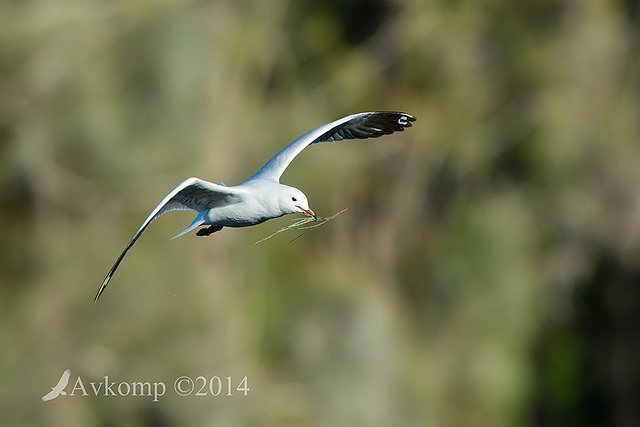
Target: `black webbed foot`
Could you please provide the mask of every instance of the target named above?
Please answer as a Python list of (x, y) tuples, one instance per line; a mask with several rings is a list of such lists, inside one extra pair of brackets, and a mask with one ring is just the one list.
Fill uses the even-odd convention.
[(211, 225), (210, 227), (204, 228), (199, 229), (196, 233), (197, 236), (208, 236), (215, 232), (222, 230), (222, 226), (215, 225)]

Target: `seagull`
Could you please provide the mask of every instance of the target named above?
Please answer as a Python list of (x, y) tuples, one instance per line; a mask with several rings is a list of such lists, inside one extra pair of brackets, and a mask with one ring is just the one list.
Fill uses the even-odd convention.
[(60, 395), (66, 395), (64, 388), (67, 386), (71, 372), (70, 369), (66, 369), (61, 376), (56, 386), (51, 389), (51, 391), (41, 398), (44, 401), (48, 401), (56, 398)]
[(198, 214), (190, 226), (172, 238), (177, 238), (201, 226), (208, 226), (197, 231), (196, 236), (208, 236), (224, 227), (242, 227), (256, 225), (270, 219), (293, 213), (300, 213), (317, 220), (317, 216), (309, 207), (307, 198), (303, 192), (298, 189), (280, 183), (280, 177), (291, 162), (303, 149), (312, 144), (357, 139), (375, 138), (411, 127), (416, 118), (406, 113), (393, 111), (354, 113), (353, 114), (316, 128), (296, 139), (279, 152), (245, 182), (236, 186), (227, 186), (221, 182), (216, 184), (193, 177), (186, 179), (170, 192), (153, 210), (134, 234), (118, 257), (106, 276), (94, 299), (97, 302), (125, 255), (151, 223), (165, 213), (176, 210), (193, 210)]

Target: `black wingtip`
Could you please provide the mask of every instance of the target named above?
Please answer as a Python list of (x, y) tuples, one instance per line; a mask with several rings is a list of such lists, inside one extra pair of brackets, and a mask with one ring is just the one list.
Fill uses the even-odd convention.
[(406, 128), (412, 126), (412, 122), (417, 121), (416, 117), (407, 113), (395, 111), (382, 111), (380, 112), (372, 113), (372, 117), (367, 119), (365, 122), (370, 122), (372, 126), (376, 121), (382, 125), (382, 131), (389, 134), (398, 131), (402, 131)]
[[(126, 249), (119, 257), (108, 273), (100, 287), (94, 298), (94, 303), (97, 303), (102, 294), (106, 288), (112, 277), (114, 273), (121, 261), (123, 257), (126, 252)], [(128, 244), (127, 249), (131, 246), (129, 245)]]
[(357, 124), (356, 129), (362, 131), (365, 135), (365, 137), (377, 137), (403, 131), (404, 129), (412, 126), (412, 122), (416, 121), (415, 116), (403, 112), (393, 111), (383, 111), (372, 113), (361, 122)]
[(354, 115), (352, 119), (332, 129), (312, 142), (332, 142), (350, 139), (358, 139), (375, 138), (401, 131), (408, 127), (412, 126), (411, 122), (416, 121), (416, 117), (407, 113), (395, 111), (381, 111), (377, 112), (363, 113)]
[(96, 294), (94, 298), (94, 303), (97, 303), (101, 295), (106, 287), (106, 281), (108, 284), (108, 277), (103, 283)]
[(405, 127), (410, 127), (412, 126), (411, 122), (414, 122), (418, 120), (415, 116), (405, 113), (399, 113), (400, 115), (398, 122), (401, 125)]

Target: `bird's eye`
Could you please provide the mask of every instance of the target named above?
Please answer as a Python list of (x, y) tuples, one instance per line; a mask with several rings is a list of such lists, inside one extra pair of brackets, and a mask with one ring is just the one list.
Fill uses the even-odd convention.
[(294, 197), (293, 196), (291, 200), (294, 202), (295, 202), (298, 200)]

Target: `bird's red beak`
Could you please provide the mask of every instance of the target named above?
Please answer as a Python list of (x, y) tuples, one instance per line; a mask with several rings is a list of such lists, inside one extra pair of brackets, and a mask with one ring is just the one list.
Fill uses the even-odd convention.
[(300, 209), (307, 217), (314, 218), (317, 222), (318, 218), (317, 215), (310, 209), (305, 209), (297, 205), (295, 206)]

